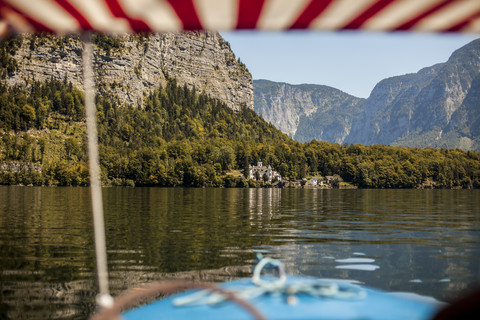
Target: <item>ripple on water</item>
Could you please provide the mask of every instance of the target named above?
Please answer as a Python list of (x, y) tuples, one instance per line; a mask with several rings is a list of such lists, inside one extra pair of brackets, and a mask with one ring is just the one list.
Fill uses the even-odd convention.
[(354, 252), (353, 255), (360, 256), (364, 256), (367, 254), (360, 252)]
[(346, 259), (336, 259), (335, 261), (339, 263), (357, 263), (355, 264), (362, 263), (371, 263), (375, 262), (375, 260), (370, 258), (348, 258)]
[(334, 268), (339, 269), (358, 270), (365, 271), (374, 271), (380, 268), (378, 265), (368, 264), (349, 264), (347, 265), (339, 265)]

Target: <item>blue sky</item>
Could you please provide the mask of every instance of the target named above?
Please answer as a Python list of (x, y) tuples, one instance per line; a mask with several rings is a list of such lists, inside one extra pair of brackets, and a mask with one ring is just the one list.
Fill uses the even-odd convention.
[(237, 57), (246, 64), (254, 79), (263, 79), (294, 84), (308, 83), (332, 86), (355, 96), (366, 98), (377, 83), (384, 78), (416, 72), (424, 67), (447, 61), (452, 52), (479, 37), (471, 34), (433, 34), (411, 33), (375, 33), (353, 32), (313, 32), (309, 31), (267, 32), (240, 31), (242, 32), (222, 32), (222, 36), (229, 42)]

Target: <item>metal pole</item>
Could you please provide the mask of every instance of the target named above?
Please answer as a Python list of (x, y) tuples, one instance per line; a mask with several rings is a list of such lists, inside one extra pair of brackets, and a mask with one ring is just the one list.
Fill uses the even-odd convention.
[(94, 229), (96, 258), (97, 272), (99, 288), (99, 294), (97, 297), (97, 304), (102, 307), (110, 308), (113, 304), (113, 300), (109, 293), (108, 274), (105, 233), (102, 193), (101, 187), (97, 124), (95, 100), (94, 79), (92, 63), (93, 57), (93, 45), (91, 42), (90, 33), (83, 33), (82, 38), (84, 46), (82, 56), (83, 64), (84, 86), (84, 94), (86, 113), (86, 123), (88, 143), (89, 173)]

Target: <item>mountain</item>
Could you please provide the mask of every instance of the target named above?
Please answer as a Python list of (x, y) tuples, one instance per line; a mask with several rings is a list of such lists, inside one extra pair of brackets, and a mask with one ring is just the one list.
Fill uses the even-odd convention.
[(447, 62), (425, 68), (416, 73), (385, 79), (376, 86), (365, 103), (363, 111), (353, 125), (350, 135), (344, 141), (348, 143), (373, 144), (382, 144), (415, 147), (427, 147), (460, 148), (468, 150), (480, 150), (480, 137), (478, 127), (480, 119), (480, 94), (479, 90), (480, 72), (480, 40), (475, 40), (454, 52)]
[[(327, 86), (306, 84), (294, 85), (283, 83), (278, 83), (266, 80), (254, 80), (254, 110), (263, 117), (266, 121), (270, 122), (285, 133), (299, 141), (309, 141), (313, 139), (341, 142), (348, 133), (353, 119), (360, 111), (359, 107), (364, 99), (356, 98), (341, 91)], [(341, 126), (343, 130), (334, 130)]]
[[(237, 60), (228, 43), (217, 32), (188, 32), (186, 33), (169, 33), (146, 35), (129, 35), (114, 37), (109, 37), (102, 35), (94, 35), (92, 40), (95, 45), (93, 64), (95, 70), (98, 93), (117, 97), (119, 101), (135, 106), (143, 104), (144, 96), (160, 85), (166, 85), (166, 77), (174, 77), (180, 85), (186, 84), (189, 89), (195, 88), (223, 101), (232, 109), (239, 110), (242, 104), (253, 110), (253, 88), (251, 75), (244, 64)], [(82, 44), (76, 36), (30, 36), (13, 38), (1, 45), (0, 60), (0, 73), (7, 85), (29, 85), (32, 81), (57, 80), (67, 80), (78, 88), (82, 88)]]
[[(472, 42), (454, 52), (447, 62), (424, 68), (416, 73), (384, 79), (375, 86), (368, 99), (355, 98), (344, 93), (332, 96), (336, 89), (320, 86), (318, 91), (312, 91), (313, 85), (293, 86), (281, 83), (272, 83), (265, 89), (265, 81), (254, 81), (255, 110), (267, 120), (299, 141), (322, 140), (339, 143), (360, 144), (382, 144), (395, 146), (457, 148), (480, 151), (480, 39)], [(286, 88), (290, 86), (298, 90), (293, 94), (274, 88)], [(290, 127), (286, 126), (286, 117), (291, 117)], [(278, 115), (283, 110), (286, 115)]]

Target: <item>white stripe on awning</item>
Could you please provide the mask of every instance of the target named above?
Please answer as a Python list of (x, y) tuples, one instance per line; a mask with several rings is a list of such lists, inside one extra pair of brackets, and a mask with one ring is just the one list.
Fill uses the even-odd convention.
[(257, 27), (258, 29), (269, 30), (283, 30), (288, 28), (296, 19), (303, 11), (310, 2), (310, 0), (300, 0), (296, 1), (282, 0), (267, 0), (262, 11), (262, 13), (258, 22)]
[(480, 12), (480, 0), (464, 0), (462, 1), (457, 1), (453, 2), (439, 10), (439, 11), (431, 16), (427, 17), (421, 21), (416, 25), (414, 29), (424, 31), (441, 31), (449, 28), (464, 20), (469, 17), (472, 13), (476, 12)]
[(24, 13), (34, 19), (40, 22), (47, 27), (60, 33), (66, 33), (73, 32), (79, 29), (79, 25), (75, 19), (59, 5), (55, 1), (47, 0), (7, 0), (6, 2), (10, 3), (14, 8)]
[(70, 0), (70, 2), (87, 20), (92, 25), (94, 29), (101, 32), (118, 33), (122, 33), (131, 32), (130, 26), (127, 21), (120, 19), (116, 19), (110, 11), (107, 5), (104, 1), (92, 0)]
[(153, 30), (158, 30), (173, 31), (182, 29), (182, 23), (168, 2), (161, 0), (121, 0), (119, 1), (123, 8), (129, 15), (132, 18), (144, 21)]
[(369, 30), (375, 30), (379, 31), (386, 30), (392, 30), (408, 21), (413, 17), (416, 16), (441, 2), (445, 0), (405, 0), (401, 1), (395, 1), (364, 24), (364, 27)]
[(238, 0), (231, 1), (219, 0), (194, 0), (194, 3), (197, 10), (197, 13), (205, 29), (210, 30), (230, 30), (235, 29), (237, 23), (238, 9)]
[(325, 11), (325, 12), (312, 22), (311, 27), (315, 29), (335, 30), (341, 28), (363, 12), (378, 0), (360, 0), (356, 1), (344, 0), (337, 0), (332, 3)]

